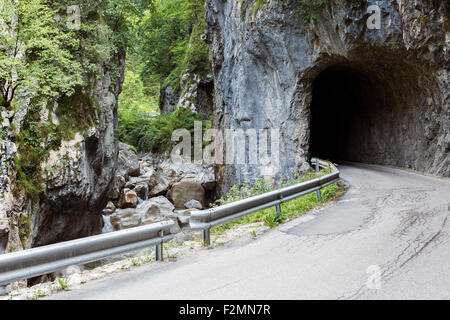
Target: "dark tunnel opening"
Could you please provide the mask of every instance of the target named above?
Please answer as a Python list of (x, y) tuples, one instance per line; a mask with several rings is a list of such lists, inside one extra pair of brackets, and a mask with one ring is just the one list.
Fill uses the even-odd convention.
[[(313, 93), (311, 107), (311, 122), (310, 155), (325, 159), (335, 160), (347, 160), (358, 161), (361, 157), (361, 142), (368, 129), (366, 126), (371, 124), (371, 114), (376, 110), (380, 111), (379, 94), (380, 87), (365, 73), (354, 68), (346, 66), (332, 66), (321, 72), (313, 82)], [(382, 128), (369, 128), (375, 131)]]

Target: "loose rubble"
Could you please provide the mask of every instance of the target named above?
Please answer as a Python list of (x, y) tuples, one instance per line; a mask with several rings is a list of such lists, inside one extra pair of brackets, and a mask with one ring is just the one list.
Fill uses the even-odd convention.
[(111, 198), (103, 211), (104, 219), (104, 232), (110, 232), (111, 228), (116, 231), (171, 219), (176, 223), (176, 230), (188, 229), (191, 210), (200, 210), (206, 208), (217, 199), (207, 197), (214, 193), (217, 183), (213, 167), (203, 165), (174, 163), (165, 157), (148, 154), (139, 157), (127, 146), (122, 144), (120, 156), (124, 168), (120, 168), (116, 181), (115, 188), (111, 194)]

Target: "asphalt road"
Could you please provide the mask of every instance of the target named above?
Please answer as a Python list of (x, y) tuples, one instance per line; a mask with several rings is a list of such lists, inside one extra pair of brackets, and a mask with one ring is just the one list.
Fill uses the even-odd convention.
[(439, 179), (389, 167), (358, 164), (340, 165), (341, 177), (351, 185), (348, 192), (335, 204), (292, 221), (243, 244), (209, 250), (201, 256), (190, 257), (174, 263), (166, 264), (151, 269), (145, 266), (83, 285), (80, 289), (52, 295), (48, 299), (450, 299), (450, 178)]

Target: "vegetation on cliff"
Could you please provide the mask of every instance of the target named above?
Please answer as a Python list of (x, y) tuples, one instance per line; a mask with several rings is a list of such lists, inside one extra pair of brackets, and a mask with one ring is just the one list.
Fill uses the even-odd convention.
[(209, 56), (209, 47), (201, 38), (205, 30), (204, 9), (204, 0), (157, 0), (134, 21), (133, 45), (129, 47), (123, 90), (119, 98), (119, 140), (135, 147), (140, 151), (165, 152), (172, 146), (171, 135), (173, 130), (183, 128), (192, 130), (194, 121), (203, 119), (189, 110), (178, 110), (172, 115), (157, 115), (151, 118), (149, 114), (159, 112), (159, 95), (161, 89), (170, 85), (176, 93), (180, 91), (182, 76), (187, 73), (191, 78), (194, 74), (202, 76), (207, 74), (210, 69)]
[(175, 90), (179, 89), (182, 75), (187, 71), (203, 74), (209, 70), (208, 55), (209, 51), (208, 46), (200, 39), (205, 30), (204, 11), (205, 0), (156, 0), (153, 9), (146, 11), (137, 31), (139, 40), (137, 50), (144, 65), (142, 76), (145, 82), (152, 81), (156, 75), (161, 86), (171, 85)]
[[(119, 139), (145, 151), (165, 150), (171, 145), (169, 133), (176, 125), (190, 130), (194, 120), (201, 119), (189, 111), (177, 112), (171, 117), (159, 116), (151, 122), (147, 113), (158, 110), (160, 88), (170, 84), (178, 91), (183, 72), (202, 74), (209, 70), (208, 47), (200, 38), (204, 30), (203, 6), (205, 0), (103, 0), (94, 2), (86, 0), (73, 1), (69, 0), (50, 1), (44, 0), (2, 2), (0, 42), (0, 94), (1, 110), (21, 111), (24, 107), (28, 109), (19, 128), (11, 127), (12, 138), (19, 148), (14, 162), (17, 173), (16, 182), (16, 192), (23, 190), (29, 198), (36, 199), (44, 191), (42, 163), (47, 160), (51, 150), (57, 150), (63, 140), (72, 140), (77, 132), (84, 134), (91, 126), (96, 126), (98, 107), (94, 97), (94, 84), (107, 73), (111, 78), (111, 86), (117, 84), (122, 72), (117, 62), (124, 53), (128, 54), (123, 92), (119, 99)], [(3, 127), (2, 132), (7, 133)]]
[(10, 108), (12, 102), (20, 90), (25, 89), (44, 99), (53, 99), (65, 94), (70, 95), (74, 93), (74, 86), (82, 84), (82, 70), (81, 65), (71, 53), (79, 48), (79, 43), (72, 30), (65, 28), (54, 19), (55, 12), (41, 0), (32, 0), (26, 1), (20, 0), (15, 2), (11, 1), (2, 2), (2, 7), (0, 11), (0, 22), (1, 26), (0, 39), (0, 91), (4, 107)]
[(163, 153), (171, 150), (176, 143), (171, 140), (173, 132), (178, 129), (186, 129), (190, 132), (192, 137), (194, 132), (194, 121), (202, 121), (204, 131), (210, 128), (210, 122), (204, 119), (202, 115), (193, 112), (187, 108), (178, 108), (172, 113), (162, 114), (150, 119), (147, 113), (138, 113), (131, 116), (120, 124), (120, 128), (119, 132), (121, 141), (136, 147), (138, 151), (158, 153)]
[[(18, 151), (14, 162), (17, 173), (16, 191), (24, 190), (28, 198), (35, 199), (44, 191), (42, 163), (48, 158), (50, 150), (58, 150), (62, 140), (71, 140), (77, 132), (83, 133), (90, 127), (96, 125), (95, 120), (97, 107), (93, 94), (94, 81), (102, 79), (104, 69), (112, 76), (112, 84), (116, 83), (121, 71), (117, 65), (117, 60), (130, 42), (129, 22), (126, 16), (133, 11), (134, 5), (122, 0), (104, 0), (93, 3), (87, 0), (77, 1), (20, 0), (2, 3), (0, 42), (0, 85), (2, 109), (20, 112), (27, 110), (19, 128), (12, 127), (12, 136), (17, 145)], [(73, 5), (82, 10), (68, 10)], [(52, 115), (56, 115), (58, 120), (53, 122)]]

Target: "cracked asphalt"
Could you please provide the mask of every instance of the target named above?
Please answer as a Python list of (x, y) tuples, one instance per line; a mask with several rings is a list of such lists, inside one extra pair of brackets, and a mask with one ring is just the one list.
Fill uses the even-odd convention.
[(450, 179), (430, 177), (391, 167), (350, 163), (340, 164), (341, 177), (351, 186), (346, 194), (334, 204), (306, 215), (269, 231), (253, 240), (236, 245), (211, 249), (201, 256), (193, 256), (174, 263), (166, 264), (150, 269), (144, 266), (83, 285), (80, 289), (56, 294), (46, 299), (385, 299), (450, 299)]

